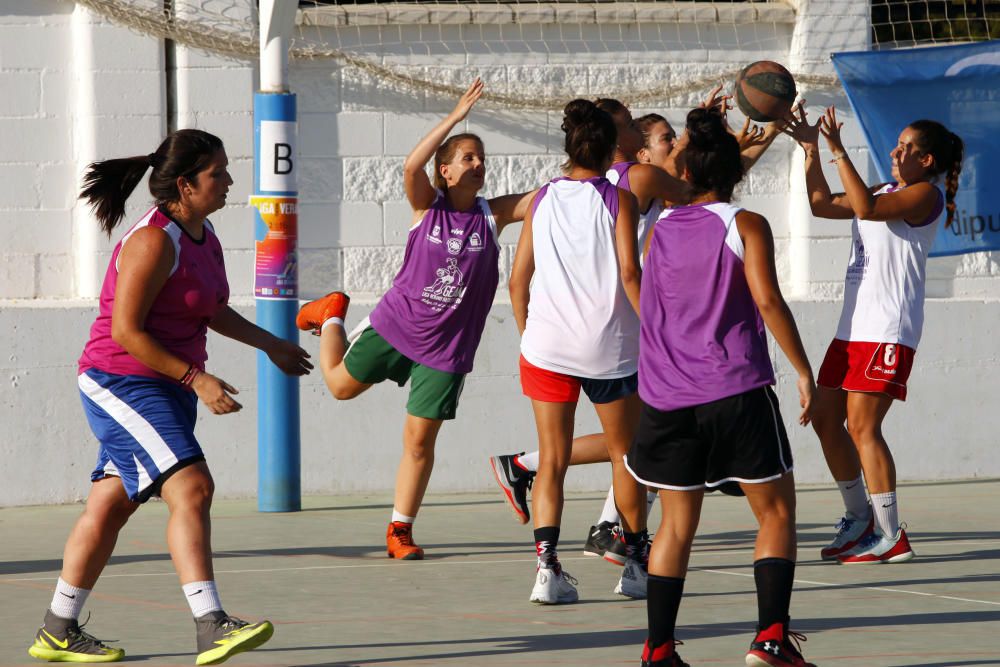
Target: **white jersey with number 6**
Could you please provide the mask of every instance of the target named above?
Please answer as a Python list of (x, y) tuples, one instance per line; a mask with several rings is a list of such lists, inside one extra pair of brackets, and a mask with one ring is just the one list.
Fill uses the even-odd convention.
[[(872, 221), (855, 218), (852, 227), (852, 248), (845, 281), (844, 304), (836, 336), (839, 340), (903, 344), (915, 350), (921, 337), (923, 324), (927, 258), (935, 237), (939, 221), (945, 216), (944, 191), (936, 184), (940, 196), (931, 214), (924, 221), (908, 222), (904, 220)], [(896, 184), (888, 184), (875, 193), (883, 194), (897, 190)]]

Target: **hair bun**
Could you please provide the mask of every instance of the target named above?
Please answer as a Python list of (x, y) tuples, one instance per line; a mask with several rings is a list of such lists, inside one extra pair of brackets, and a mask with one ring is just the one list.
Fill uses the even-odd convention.
[(707, 149), (717, 144), (723, 136), (728, 134), (722, 114), (716, 109), (695, 108), (689, 112), (686, 121), (686, 127), (690, 143), (700, 148)]
[(584, 125), (593, 120), (600, 110), (593, 102), (583, 99), (576, 99), (569, 102), (564, 108), (564, 115), (561, 128), (564, 132), (568, 132), (577, 127)]

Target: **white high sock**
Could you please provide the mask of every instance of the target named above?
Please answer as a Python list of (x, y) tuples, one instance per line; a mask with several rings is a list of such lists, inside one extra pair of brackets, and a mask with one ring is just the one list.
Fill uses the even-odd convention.
[(865, 490), (865, 486), (861, 475), (857, 479), (848, 481), (836, 481), (846, 509), (851, 515), (859, 519), (864, 520), (870, 519), (869, 502)]
[(222, 611), (222, 607), (218, 592), (214, 581), (199, 581), (182, 585), (183, 591), (192, 613), (195, 618), (199, 618), (209, 613), (217, 611)]
[(898, 509), (896, 492), (889, 492), (878, 494), (872, 494), (871, 498), (872, 502), (872, 507), (875, 514), (875, 522), (878, 529), (881, 534), (889, 538), (894, 538), (899, 530)]
[(537, 472), (539, 464), (539, 451), (534, 451), (516, 457), (516, 462), (528, 470), (533, 472)]
[(404, 515), (400, 512), (394, 507), (393, 509), (391, 521), (394, 522), (398, 522), (410, 524), (414, 523), (416, 517)]
[(602, 512), (599, 519), (599, 523), (607, 522), (608, 523), (619, 523), (620, 519), (615, 502), (614, 489), (613, 484), (609, 490)]
[(74, 620), (78, 619), (86, 600), (91, 590), (74, 587), (60, 577), (57, 582), (56, 589), (49, 609), (57, 616), (61, 618)]

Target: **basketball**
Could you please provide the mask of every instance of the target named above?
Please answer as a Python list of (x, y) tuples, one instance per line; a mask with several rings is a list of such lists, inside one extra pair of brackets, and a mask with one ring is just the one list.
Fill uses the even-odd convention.
[(796, 88), (794, 80), (790, 72), (780, 64), (772, 61), (759, 61), (750, 64), (741, 71), (736, 80), (736, 100), (741, 111), (755, 122), (770, 122), (784, 117), (791, 108), (796, 96)]

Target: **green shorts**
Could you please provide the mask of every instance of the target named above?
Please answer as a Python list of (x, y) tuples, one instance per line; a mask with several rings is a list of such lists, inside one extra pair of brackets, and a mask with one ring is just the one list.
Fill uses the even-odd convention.
[(407, 405), (408, 414), (418, 417), (440, 420), (450, 420), (455, 418), (459, 399), (464, 385), (465, 374), (444, 372), (419, 364), (400, 353), (370, 326), (353, 343), (343, 361), (348, 372), (356, 381), (367, 384), (375, 384), (390, 378), (402, 388), (408, 380), (412, 380)]

